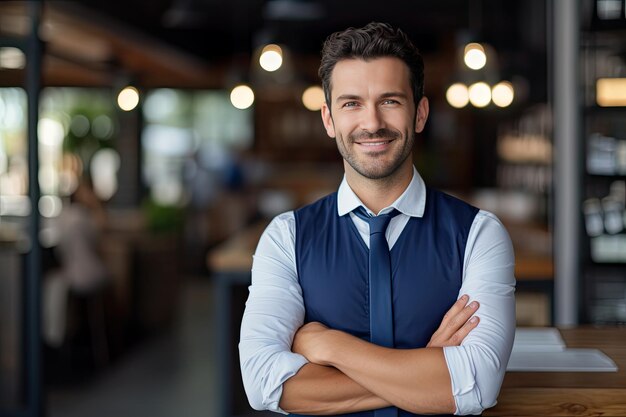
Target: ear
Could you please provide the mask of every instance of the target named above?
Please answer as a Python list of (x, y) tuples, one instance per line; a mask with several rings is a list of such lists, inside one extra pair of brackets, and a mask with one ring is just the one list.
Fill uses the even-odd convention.
[(415, 132), (418, 133), (422, 132), (426, 123), (429, 113), (429, 104), (428, 99), (424, 96), (419, 102), (416, 110), (415, 127)]
[(321, 115), (324, 126), (329, 137), (335, 138), (336, 134), (335, 131), (334, 124), (330, 110), (326, 102), (323, 102), (321, 110)]

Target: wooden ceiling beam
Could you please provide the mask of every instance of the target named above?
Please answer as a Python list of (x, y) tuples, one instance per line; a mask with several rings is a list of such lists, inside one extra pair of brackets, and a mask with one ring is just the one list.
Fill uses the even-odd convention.
[[(131, 82), (140, 87), (218, 88), (224, 87), (225, 71), (222, 65), (210, 65), (205, 61), (171, 45), (165, 43), (121, 22), (90, 10), (74, 2), (46, 2), (42, 22), (41, 38), (44, 43), (43, 70), (42, 78), (43, 86), (72, 86), (115, 87), (121, 82)], [(0, 15), (4, 20), (24, 23), (11, 25), (7, 30), (0, 28), (0, 38), (17, 40), (27, 35), (28, 19), (27, 10), (14, 2), (0, 3)], [(24, 79), (23, 70), (0, 70), (0, 86), (7, 86)]]

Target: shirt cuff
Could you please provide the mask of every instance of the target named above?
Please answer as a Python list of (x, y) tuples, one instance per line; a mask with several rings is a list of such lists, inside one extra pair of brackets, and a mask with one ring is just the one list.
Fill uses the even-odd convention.
[(481, 414), (483, 410), (481, 397), (475, 378), (476, 374), (473, 362), (465, 347), (460, 346), (443, 347), (444, 354), (451, 380), (452, 388), (452, 392), (456, 406), (455, 415)]
[(274, 363), (268, 379), (274, 383), (265, 384), (268, 392), (263, 392), (263, 402), (266, 409), (278, 413), (289, 414), (281, 409), (279, 405), (283, 389), (283, 383), (297, 373), (301, 367), (308, 363), (307, 359), (302, 355), (291, 352), (280, 352)]

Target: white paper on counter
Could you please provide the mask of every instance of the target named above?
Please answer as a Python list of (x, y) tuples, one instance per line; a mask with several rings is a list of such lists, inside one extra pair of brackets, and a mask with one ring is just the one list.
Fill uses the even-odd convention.
[(566, 349), (562, 351), (541, 352), (513, 350), (506, 371), (535, 372), (616, 372), (618, 368), (614, 362), (606, 355), (602, 352), (596, 349)]
[(516, 328), (513, 351), (528, 352), (544, 352), (563, 351), (567, 348), (557, 328)]

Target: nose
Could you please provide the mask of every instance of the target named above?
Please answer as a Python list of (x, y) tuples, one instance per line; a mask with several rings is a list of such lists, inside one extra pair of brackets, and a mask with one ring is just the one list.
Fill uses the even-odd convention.
[(377, 106), (367, 106), (362, 113), (361, 124), (361, 129), (370, 133), (373, 133), (386, 126), (381, 113)]

